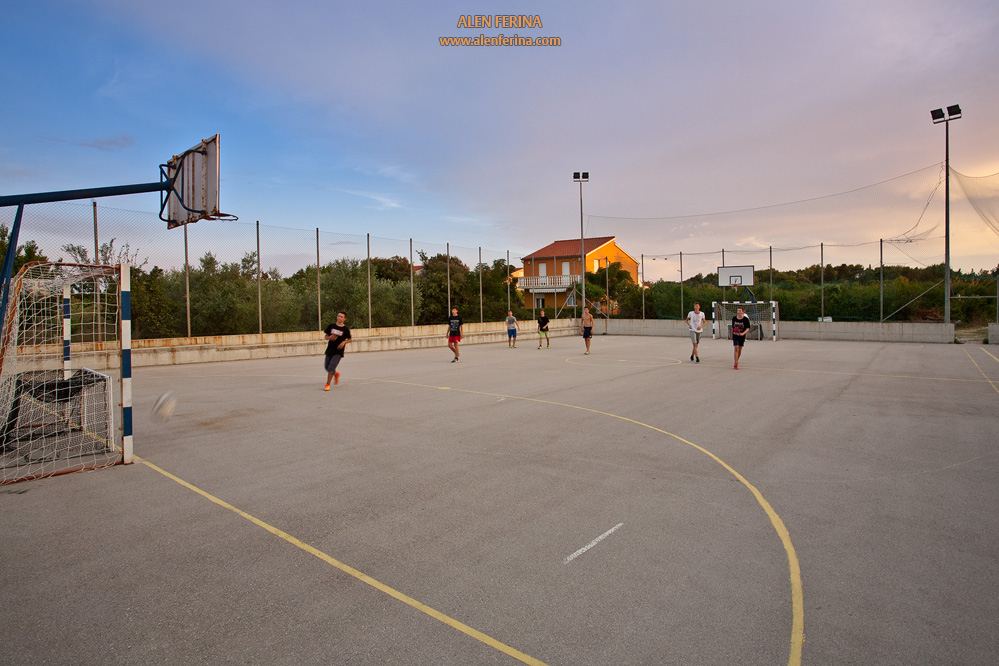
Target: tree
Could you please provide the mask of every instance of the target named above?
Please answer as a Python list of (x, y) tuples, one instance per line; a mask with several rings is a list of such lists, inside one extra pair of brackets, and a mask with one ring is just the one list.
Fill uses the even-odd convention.
[[(42, 252), (35, 241), (29, 240), (17, 246), (14, 260), (14, 264), (11, 275), (16, 275), (18, 270), (27, 263), (35, 261), (48, 261), (48, 259)], [(6, 257), (6, 252), (9, 244), (10, 234), (10, 230), (6, 225), (0, 224), (0, 256)]]

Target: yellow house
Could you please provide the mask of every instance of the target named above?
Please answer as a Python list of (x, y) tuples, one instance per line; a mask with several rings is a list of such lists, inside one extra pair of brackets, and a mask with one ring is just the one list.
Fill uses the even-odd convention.
[(615, 236), (594, 238), (577, 239), (556, 241), (528, 255), (523, 258), (523, 276), (518, 279), (518, 289), (523, 290), (525, 307), (559, 309), (565, 307), (573, 308), (578, 305), (576, 292), (581, 281), (580, 258), (585, 253), (585, 271), (593, 273), (598, 272), (609, 264), (620, 263), (622, 269), (630, 273), (634, 282), (638, 285), (638, 262), (617, 245)]

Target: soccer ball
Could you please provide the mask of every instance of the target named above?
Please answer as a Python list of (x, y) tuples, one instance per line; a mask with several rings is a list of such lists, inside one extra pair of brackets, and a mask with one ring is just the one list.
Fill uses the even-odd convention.
[(171, 418), (177, 406), (178, 401), (174, 394), (168, 391), (160, 396), (153, 405), (151, 412), (153, 419), (160, 422), (166, 422)]

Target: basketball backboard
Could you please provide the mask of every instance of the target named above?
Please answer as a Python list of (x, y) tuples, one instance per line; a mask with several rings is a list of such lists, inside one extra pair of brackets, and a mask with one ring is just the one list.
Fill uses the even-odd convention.
[(165, 166), (165, 177), (174, 180), (173, 188), (166, 193), (166, 205), (168, 230), (204, 219), (220, 218), (219, 205), (219, 185), (220, 181), (219, 158), (219, 133), (178, 155), (174, 155)]
[(719, 286), (724, 287), (736, 286), (749, 287), (754, 286), (754, 266), (720, 266), (718, 269), (718, 276)]

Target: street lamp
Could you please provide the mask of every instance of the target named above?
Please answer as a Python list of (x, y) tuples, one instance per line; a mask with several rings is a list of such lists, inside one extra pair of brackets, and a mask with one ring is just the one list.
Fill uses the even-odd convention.
[(586, 306), (585, 295), (585, 248), (583, 222), (583, 207), (582, 184), (588, 182), (589, 172), (573, 172), (573, 181), (579, 183), (580, 191), (580, 216), (581, 238), (581, 285), (582, 307), (585, 311)]
[(960, 118), (962, 113), (960, 106), (956, 104), (946, 107), (946, 116), (943, 108), (931, 110), (931, 117), (934, 124), (945, 123), (945, 274), (944, 278), (945, 288), (944, 319), (946, 323), (951, 323), (951, 283), (950, 254), (950, 221), (949, 166), (949, 122)]

